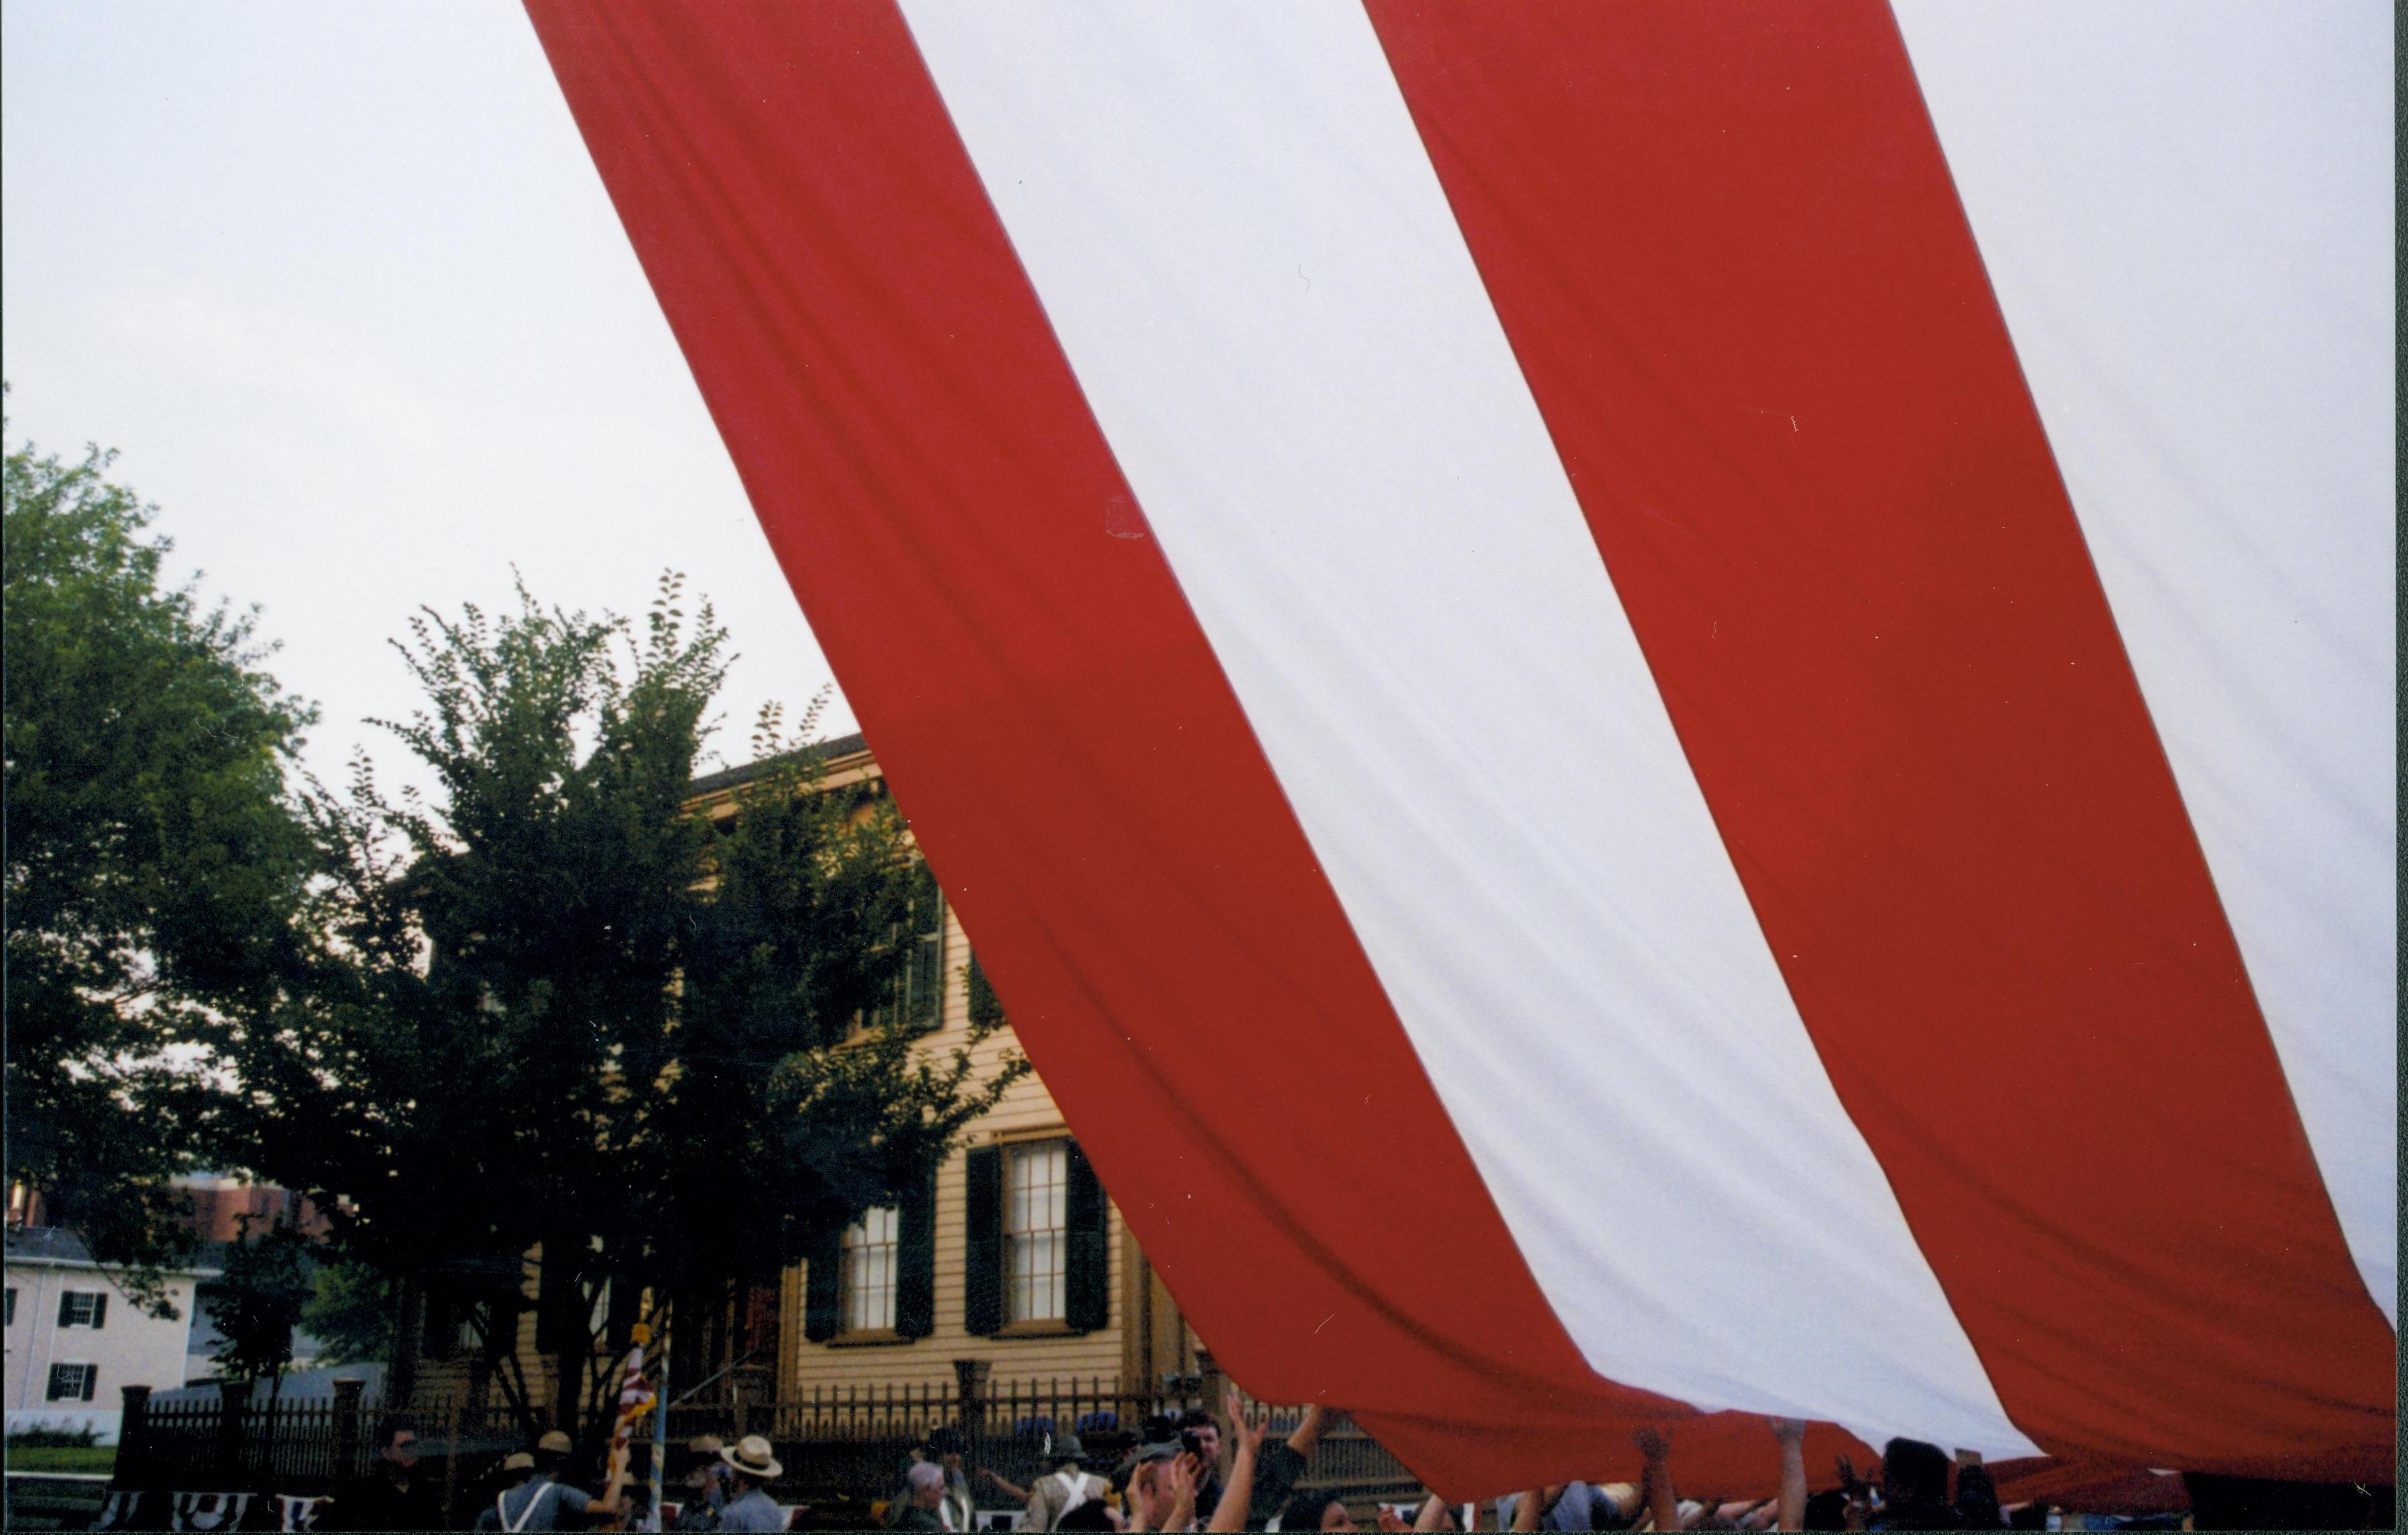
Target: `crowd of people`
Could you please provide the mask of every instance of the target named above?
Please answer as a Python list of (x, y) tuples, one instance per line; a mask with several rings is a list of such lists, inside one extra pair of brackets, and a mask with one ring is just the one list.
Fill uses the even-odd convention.
[[(1024, 1509), (1023, 1528), (1038, 1532), (1351, 1531), (1361, 1528), (1343, 1499), (1299, 1488), (1334, 1414), (1318, 1405), (1305, 1409), (1292, 1431), (1278, 1436), (1231, 1391), (1220, 1419), (1199, 1409), (1148, 1418), (1138, 1444), (1116, 1456), (1092, 1456), (1075, 1432), (1051, 1434), (1029, 1485), (1016, 1485), (990, 1468), (968, 1471), (962, 1435), (939, 1427), (920, 1449), (885, 1506), (890, 1529), (958, 1533), (977, 1528), (981, 1492)], [(1573, 1481), (1498, 1498), (1489, 1517), (1428, 1498), (1416, 1507), (1381, 1506), (1369, 1527), (1383, 1531), (1455, 1531), (1480, 1525), (1518, 1531), (1831, 1529), (1899, 1530), (2038, 1528), (2046, 1509), (2022, 1508), (2010, 1519), (1978, 1457), (1904, 1439), (1892, 1440), (1869, 1481), (1842, 1457), (1837, 1487), (1809, 1496), (1802, 1421), (1768, 1420), (1779, 1454), (1780, 1484), (1774, 1496), (1739, 1503), (1684, 1500), (1674, 1489), (1670, 1445), (1654, 1428), (1634, 1434), (1643, 1469), (1640, 1483)], [(770, 1531), (785, 1529), (791, 1513), (768, 1491), (785, 1473), (767, 1440), (748, 1435), (732, 1446), (708, 1436), (688, 1442), (669, 1473), (672, 1530)], [(507, 1458), (474, 1528), (510, 1534), (632, 1524), (629, 1494), (598, 1498), (568, 1481), (572, 1442), (557, 1430)], [(399, 1415), (382, 1425), (376, 1474), (329, 1502), (317, 1525), (329, 1531), (435, 1529), (446, 1527), (438, 1490), (418, 1472), (415, 1426)]]
[[(1024, 1506), (1023, 1529), (1038, 1531), (1352, 1531), (1360, 1528), (1345, 1500), (1298, 1487), (1333, 1416), (1319, 1405), (1308, 1407), (1293, 1431), (1278, 1437), (1232, 1391), (1220, 1420), (1200, 1410), (1149, 1418), (1140, 1443), (1115, 1458), (1091, 1456), (1075, 1432), (1052, 1435), (1042, 1472), (1025, 1488), (984, 1468), (974, 1473), (976, 1485)], [(1644, 1468), (1641, 1483), (1578, 1482), (1533, 1488), (1495, 1500), (1494, 1528), (1528, 1531), (2004, 1528), (2027, 1521), (2008, 1519), (1978, 1456), (1961, 1452), (1954, 1463), (1937, 1445), (1893, 1439), (1870, 1482), (1841, 1459), (1839, 1487), (1809, 1497), (1800, 1420), (1774, 1419), (1768, 1424), (1780, 1456), (1780, 1490), (1770, 1498), (1737, 1502), (1685, 1501), (1674, 1491), (1668, 1442), (1652, 1428), (1633, 1436)], [(976, 1505), (960, 1435), (943, 1427), (931, 1435), (889, 1504), (888, 1528), (917, 1531), (964, 1531), (973, 1528)], [(1476, 1507), (1455, 1508), (1433, 1497), (1422, 1500), (1410, 1524), (1397, 1507), (1379, 1508), (1370, 1528), (1395, 1532), (1460, 1530)], [(2045, 1509), (2019, 1510), (2037, 1528)]]

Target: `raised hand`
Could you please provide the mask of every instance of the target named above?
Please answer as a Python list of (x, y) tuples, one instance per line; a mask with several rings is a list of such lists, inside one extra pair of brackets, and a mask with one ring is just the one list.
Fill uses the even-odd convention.
[(1780, 1530), (1801, 1530), (1808, 1495), (1803, 1447), (1805, 1422), (1795, 1418), (1776, 1418), (1770, 1423), (1780, 1449), (1781, 1478), (1771, 1523)]
[(1163, 1523), (1164, 1529), (1184, 1529), (1194, 1520), (1197, 1483), (1194, 1457), (1183, 1456), (1170, 1463), (1167, 1475), (1157, 1480), (1157, 1487), (1166, 1495), (1169, 1507)]
[(1233, 1385), (1227, 1389), (1225, 1399), (1225, 1412), (1229, 1421), (1232, 1439), (1239, 1449), (1249, 1454), (1258, 1453), (1268, 1424), (1268, 1416), (1249, 1422), (1244, 1401)]

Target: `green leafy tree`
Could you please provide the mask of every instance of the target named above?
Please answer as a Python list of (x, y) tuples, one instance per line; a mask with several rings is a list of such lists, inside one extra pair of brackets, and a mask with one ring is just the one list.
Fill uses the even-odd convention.
[(394, 1298), (391, 1279), (359, 1260), (339, 1260), (319, 1262), (311, 1277), (311, 1293), (301, 1312), (300, 1326), (321, 1343), (318, 1363), (332, 1366), (384, 1361), (391, 1356), (394, 1340)]
[[(348, 796), (318, 797), (313, 813), (338, 871), (312, 898), (326, 961), (315, 984), (241, 1040), (237, 1071), (258, 1128), (260, 1166), (287, 1184), (333, 1194), (343, 1248), (463, 1317), (516, 1404), (563, 1423), (598, 1420), (615, 1385), (609, 1367), (638, 1319), (662, 1327), (661, 1300), (768, 1280), (819, 1239), (921, 1177), (1004, 1083), (973, 1078), (966, 1051), (933, 1056), (902, 1019), (853, 1040), (853, 1022), (885, 997), (909, 956), (890, 940), (920, 885), (901, 823), (883, 800), (822, 793), (817, 754), (779, 739), (772, 716), (760, 743), (779, 759), (743, 793), (734, 829), (723, 837), (688, 803), (709, 710), (724, 671), (724, 638), (707, 607), (689, 624), (673, 577), (640, 625), (542, 607), (523, 592), (514, 614), (423, 615), (403, 651), (428, 703), (394, 728), (437, 784), (431, 797), (387, 797), (363, 762)], [(519, 1370), (517, 1322), (528, 1303), (554, 1372), (550, 1402)]]
[(250, 615), (203, 604), (193, 589), (161, 585), (168, 541), (146, 535), (155, 510), (106, 475), (112, 457), (94, 449), (72, 464), (23, 445), (7, 454), (5, 473), (5, 732), (7, 1176), (42, 1195), (54, 1223), (73, 1227), (103, 1262), (128, 1266), (128, 1291), (153, 1309), (165, 1311), (156, 1270), (188, 1250), (184, 1205), (168, 1182), (212, 1136), (223, 1099), (197, 1064), (222, 1041), (229, 1021), (272, 1009), (301, 957), (292, 923), (313, 863), (310, 836), (284, 790), (284, 771), (312, 714), (265, 673)]
[(217, 1321), (221, 1343), (211, 1356), (222, 1375), (229, 1379), (271, 1381), (271, 1402), (280, 1394), (282, 1374), (293, 1360), (294, 1336), (314, 1291), (312, 1244), (290, 1225), (279, 1220), (254, 1232), (251, 1216), (240, 1217), (238, 1238), (225, 1247), (221, 1274), (211, 1286), (219, 1299)]

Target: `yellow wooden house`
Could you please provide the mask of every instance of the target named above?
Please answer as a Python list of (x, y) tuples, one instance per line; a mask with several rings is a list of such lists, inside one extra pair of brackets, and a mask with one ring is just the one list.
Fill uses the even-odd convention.
[[(774, 1329), (773, 1364), (760, 1382), (782, 1406), (899, 1387), (941, 1388), (975, 1373), (987, 1390), (1101, 1380), (1135, 1396), (1197, 1370), (1197, 1341), (1081, 1153), (1043, 1082), (1032, 1072), (1020, 1078), (939, 1169), (924, 1198), (868, 1213), (835, 1242), (784, 1275), (772, 1315), (755, 1315), (758, 1331)], [(917, 948), (895, 1005), (928, 1021), (927, 1049), (948, 1054), (968, 1042), (974, 1008), (987, 1000), (968, 936), (931, 882), (910, 940)], [(859, 736), (829, 743), (825, 788), (882, 787), (882, 775)], [(734, 816), (736, 794), (757, 769), (744, 767), (697, 781), (697, 800), (716, 817)], [(1007, 1022), (973, 1048), (973, 1060), (990, 1073), (1018, 1046)]]

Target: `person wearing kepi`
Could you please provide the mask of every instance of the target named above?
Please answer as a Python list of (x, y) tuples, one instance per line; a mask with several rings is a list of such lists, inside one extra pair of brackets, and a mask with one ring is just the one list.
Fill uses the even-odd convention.
[(1104, 1498), (1110, 1490), (1106, 1482), (1084, 1471), (1085, 1449), (1076, 1433), (1067, 1431), (1054, 1436), (1049, 1457), (1055, 1470), (1036, 1480), (1027, 1500), (1027, 1517), (1024, 1529), (1052, 1531), (1061, 1515), (1087, 1501)]
[(448, 1528), (440, 1495), (428, 1478), (418, 1473), (417, 1437), (413, 1421), (398, 1414), (384, 1421), (377, 1463), (371, 1477), (340, 1492), (326, 1507), (316, 1528), (332, 1531), (407, 1531)]
[(670, 1528), (677, 1530), (706, 1530), (719, 1528), (718, 1519), (727, 1501), (728, 1470), (720, 1456), (724, 1444), (716, 1435), (699, 1435), (689, 1441), (685, 1448), (688, 1465), (681, 1482), (682, 1499), (678, 1514)]
[[(583, 1528), (590, 1520), (609, 1512), (593, 1496), (561, 1480), (574, 1445), (568, 1435), (556, 1429), (542, 1435), (526, 1469), (532, 1473), (525, 1479), (501, 1491), (493, 1509), (480, 1515), (478, 1528), (500, 1530), (509, 1535), (523, 1531)], [(621, 1513), (624, 1513), (628, 1502), (623, 1497)]]
[(719, 1456), (731, 1473), (735, 1490), (719, 1516), (717, 1528), (724, 1531), (779, 1531), (785, 1528), (789, 1512), (770, 1498), (766, 1486), (782, 1475), (782, 1466), (776, 1460), (769, 1442), (760, 1435), (747, 1435), (734, 1447), (723, 1448)]

